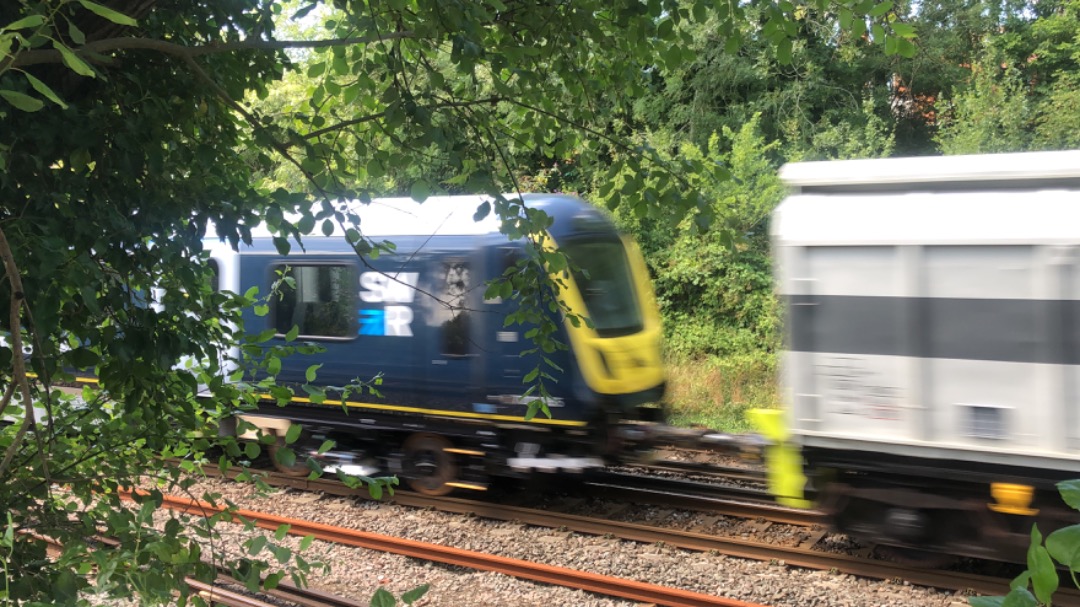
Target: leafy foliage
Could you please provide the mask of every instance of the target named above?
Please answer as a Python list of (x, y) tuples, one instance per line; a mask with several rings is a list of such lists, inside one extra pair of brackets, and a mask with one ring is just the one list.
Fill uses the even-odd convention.
[[(907, 53), (913, 34), (887, 1), (783, 3), (758, 8), (699, 0), (536, 2), (405, 0), (301, 4), (295, 16), (326, 10), (317, 39), (278, 39), (274, 21), (286, 6), (269, 0), (137, 2), (125, 0), (31, 0), (0, 5), (0, 259), (0, 327), (7, 335), (0, 353), (0, 413), (8, 423), (0, 431), (0, 502), (6, 505), (0, 589), (6, 602), (76, 604), (88, 590), (110, 597), (136, 596), (141, 603), (197, 602), (180, 582), (185, 576), (210, 577), (216, 516), (191, 535), (158, 512), (161, 491), (183, 491), (209, 453), (222, 453), (220, 465), (245, 464), (270, 446), (288, 464), (292, 434), (244, 444), (216, 429), (265, 394), (285, 403), (291, 392), (272, 381), (283, 356), (310, 348), (303, 343), (267, 348), (268, 335), (244, 335), (241, 314), (247, 307), (264, 314), (268, 294), (215, 292), (201, 239), (210, 230), (236, 246), (264, 223), (282, 252), (303, 248), (303, 235), (338, 224), (363, 260), (393, 246), (369, 240), (338, 200), (368, 197), (386, 187), (405, 187), (418, 201), (437, 191), (458, 189), (491, 194), (520, 189), (521, 159), (604, 167), (599, 189), (614, 206), (662, 215), (674, 226), (688, 214), (701, 230), (717, 212), (699, 186), (727, 176), (725, 170), (696, 157), (676, 158), (629, 143), (615, 127), (647, 85), (646, 74), (673, 70), (694, 57), (692, 27), (709, 22), (732, 52), (743, 42), (744, 20), (755, 19), (781, 65), (794, 59), (794, 39), (807, 15), (840, 11), (845, 31), (868, 34), (890, 52)], [(545, 314), (562, 309), (548, 273), (572, 266), (543, 242), (548, 217), (501, 197), (477, 214), (497, 213), (509, 238), (529, 237), (537, 247), (509, 281), (514, 292)], [(252, 543), (247, 556), (225, 564), (251, 587), (276, 584), (286, 560), (300, 579), (312, 565), (290, 552)], [(306, 76), (304, 102), (255, 105), (298, 69)], [(120, 540), (118, 550), (89, 550), (90, 538), (99, 532)], [(151, 489), (130, 508), (120, 490), (141, 485)], [(45, 560), (43, 536), (63, 542), (60, 557)], [(78, 389), (86, 372), (100, 380), (94, 389)], [(185, 458), (180, 470), (164, 464), (171, 457)], [(617, 174), (622, 184), (617, 194), (607, 184)], [(252, 174), (281, 176), (276, 182), (251, 178)], [(554, 346), (538, 335), (540, 352)]]

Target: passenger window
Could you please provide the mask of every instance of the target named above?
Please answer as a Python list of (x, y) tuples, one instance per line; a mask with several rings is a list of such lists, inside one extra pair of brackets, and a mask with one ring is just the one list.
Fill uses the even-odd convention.
[(468, 294), (473, 287), (471, 273), (468, 263), (463, 261), (448, 261), (442, 263), (438, 274), (439, 282), (436, 283), (440, 291), (439, 295), (446, 319), (442, 324), (443, 334), (443, 355), (462, 356), (470, 353)]
[(274, 270), (281, 273), (282, 280), (278, 292), (271, 297), (272, 315), (278, 334), (286, 334), (295, 326), (299, 327), (299, 335), (309, 337), (352, 338), (357, 335), (356, 316), (357, 307), (358, 277), (354, 268), (346, 265), (301, 265), (277, 266)]

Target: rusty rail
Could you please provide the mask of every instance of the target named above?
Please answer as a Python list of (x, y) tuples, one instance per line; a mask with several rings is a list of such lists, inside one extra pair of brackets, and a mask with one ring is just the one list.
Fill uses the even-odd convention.
[[(237, 510), (234, 514), (234, 522), (247, 521), (265, 529), (276, 530), (282, 525), (289, 525), (289, 534), (305, 536), (310, 535), (318, 539), (345, 545), (349, 545), (480, 570), (496, 572), (538, 582), (569, 587), (642, 602), (673, 607), (762, 607), (752, 603), (586, 572), (423, 542), (393, 537), (247, 510)], [(203, 502), (166, 495), (162, 506), (187, 513), (208, 516), (221, 512), (225, 509)]]

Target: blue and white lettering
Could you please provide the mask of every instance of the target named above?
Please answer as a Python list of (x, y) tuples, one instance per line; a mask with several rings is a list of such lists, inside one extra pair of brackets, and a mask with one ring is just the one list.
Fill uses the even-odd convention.
[(360, 283), (361, 289), (360, 296), (363, 301), (371, 303), (410, 303), (414, 300), (419, 273), (413, 272), (407, 272), (390, 275), (378, 272), (365, 272), (360, 275)]
[[(406, 304), (414, 301), (419, 274), (415, 272), (399, 273), (393, 276), (378, 272), (365, 272), (360, 275), (360, 299), (365, 302), (372, 303)], [(413, 311), (408, 305), (388, 305), (383, 308), (359, 309), (359, 335), (396, 336), (412, 337), (411, 324), (414, 317)]]

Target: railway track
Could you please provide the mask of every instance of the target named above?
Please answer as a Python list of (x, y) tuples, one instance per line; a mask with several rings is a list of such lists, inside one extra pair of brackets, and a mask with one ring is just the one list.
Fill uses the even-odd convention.
[[(543, 583), (560, 585), (611, 596), (671, 607), (764, 607), (752, 603), (614, 577), (601, 575), (424, 542), (392, 537), (314, 522), (248, 510), (239, 510), (234, 513), (234, 522), (241, 522), (274, 531), (286, 524), (289, 535), (312, 536), (320, 540), (398, 554), (420, 559), (480, 570), (497, 572)], [(201, 516), (209, 516), (222, 512), (223, 508), (186, 498), (165, 495), (162, 503), (164, 507)]]
[[(590, 516), (454, 497), (433, 497), (397, 490), (389, 501), (404, 506), (424, 508), (550, 528), (590, 535), (612, 537), (638, 542), (664, 545), (695, 551), (710, 551), (735, 557), (783, 563), (790, 566), (833, 571), (870, 578), (888, 580), (903, 579), (913, 584), (957, 591), (967, 591), (991, 595), (1007, 593), (1009, 580), (998, 577), (961, 572), (915, 568), (897, 563), (870, 558), (868, 554), (856, 555), (827, 552), (816, 546), (829, 534), (825, 528), (815, 528), (816, 513), (748, 503), (732, 505), (740, 514), (733, 515), (752, 519), (754, 525), (762, 531), (775, 524), (808, 527), (805, 540), (791, 546), (739, 538), (722, 537), (696, 529), (687, 530), (611, 520), (606, 515)], [(267, 479), (269, 484), (342, 496), (368, 497), (363, 490), (350, 489), (338, 481), (323, 479), (309, 480), (269, 473)], [(1060, 605), (1080, 605), (1080, 592), (1062, 590), (1057, 600)], [(644, 495), (631, 488), (617, 487), (607, 491), (608, 495)], [(646, 492), (660, 501), (671, 500), (679, 502), (678, 496), (654, 495)], [(700, 497), (693, 497), (691, 502), (704, 507)], [(719, 501), (714, 497), (708, 499), (709, 505)], [(568, 502), (563, 505), (572, 510), (574, 503)]]
[[(196, 594), (205, 600), (207, 604), (225, 607), (283, 607), (287, 605), (295, 605), (299, 607), (367, 607), (370, 602), (361, 602), (309, 588), (302, 588), (281, 581), (275, 589), (262, 590), (257, 594), (236, 590), (244, 587), (243, 583), (231, 577), (224, 569), (219, 567), (216, 579), (212, 584), (190, 577), (185, 578), (184, 583)], [(49, 556), (56, 557), (63, 546), (55, 539), (38, 535), (34, 536), (45, 542)], [(119, 544), (111, 538), (98, 536), (93, 541), (103, 549), (113, 549)], [(277, 599), (273, 602), (266, 601), (263, 596)]]
[(209, 604), (227, 607), (280, 607), (284, 604), (296, 605), (300, 607), (367, 607), (369, 603), (348, 599), (313, 589), (301, 588), (283, 583), (273, 590), (261, 590), (259, 594), (277, 599), (273, 602), (242, 592), (235, 591), (223, 586), (231, 586), (242, 587), (241, 583), (225, 575), (220, 575), (216, 584), (209, 584), (190, 578), (186, 580), (187, 585)]

